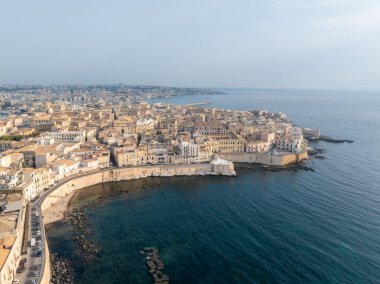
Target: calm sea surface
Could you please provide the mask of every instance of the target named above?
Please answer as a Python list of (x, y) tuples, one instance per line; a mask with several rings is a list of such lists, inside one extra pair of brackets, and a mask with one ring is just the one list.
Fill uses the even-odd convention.
[(326, 160), (313, 160), (308, 163), (317, 172), (266, 172), (258, 168), (236, 168), (240, 176), (236, 178), (220, 177), (169, 178), (107, 184), (95, 186), (82, 190), (72, 203), (72, 207), (90, 203), (99, 195), (118, 190), (129, 190), (129, 193), (109, 198), (105, 204), (85, 209), (92, 232), (91, 237), (101, 250), (99, 257), (93, 261), (85, 261), (76, 244), (72, 241), (75, 231), (68, 223), (60, 222), (50, 227), (48, 234), (51, 251), (69, 259), (74, 269), (76, 283), (153, 283), (139, 250), (145, 246), (158, 247), (171, 283), (380, 283), (380, 94), (351, 92), (269, 91), (245, 90), (228, 90), (228, 95), (183, 97), (162, 101), (183, 104), (207, 101), (213, 106), (231, 109), (262, 109), (285, 112), (294, 123), (304, 126), (320, 128), (323, 134), (341, 138), (354, 139), (354, 144), (333, 144), (322, 142), (311, 145), (326, 149)]

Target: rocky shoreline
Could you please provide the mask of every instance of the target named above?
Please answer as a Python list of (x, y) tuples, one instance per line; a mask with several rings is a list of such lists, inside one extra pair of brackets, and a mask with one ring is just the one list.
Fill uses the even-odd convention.
[(322, 141), (334, 143), (351, 143), (355, 142), (353, 140), (345, 139), (338, 139), (323, 135), (318, 136), (320, 137), (314, 137), (308, 138), (308, 140), (313, 141)]
[(51, 254), (50, 260), (51, 266), (51, 283), (54, 284), (69, 284), (74, 283), (73, 276), (73, 272), (71, 268), (70, 267), (68, 260), (60, 258), (55, 254)]
[(307, 171), (315, 172), (315, 169), (307, 166), (306, 167), (305, 162), (300, 162), (298, 163), (297, 163), (289, 165), (282, 167), (266, 166), (262, 166), (262, 167), (265, 171), (274, 172), (287, 171), (291, 171), (296, 172), (300, 170)]
[(71, 211), (66, 213), (66, 217), (69, 222), (76, 228), (76, 236), (72, 240), (77, 243), (84, 256), (86, 260), (90, 260), (95, 259), (99, 252), (97, 245), (93, 242), (89, 240), (89, 235), (92, 233), (88, 226), (88, 218), (83, 212), (83, 208), (78, 209), (76, 208)]

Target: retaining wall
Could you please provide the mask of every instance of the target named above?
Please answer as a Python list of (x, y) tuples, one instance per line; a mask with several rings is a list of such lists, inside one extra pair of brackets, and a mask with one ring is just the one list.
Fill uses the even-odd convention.
[(222, 153), (218, 154), (220, 158), (228, 160), (233, 162), (246, 163), (254, 163), (266, 165), (271, 166), (275, 166), (282, 167), (291, 164), (296, 163), (300, 161), (305, 160), (308, 158), (307, 152), (287, 154), (277, 155), (270, 155), (263, 153), (252, 153), (238, 152), (236, 153)]
[[(93, 173), (89, 173), (85, 175), (71, 178), (64, 183), (60, 185), (53, 191), (47, 195), (41, 205), (41, 211), (42, 213), (49, 207), (63, 197), (79, 189), (101, 183), (144, 178), (152, 176), (160, 176), (164, 177), (177, 176), (212, 175), (225, 175), (232, 176), (236, 175), (233, 164), (226, 166), (213, 165), (212, 163), (208, 163), (204, 164), (169, 165), (165, 165), (123, 168), (109, 169), (102, 171)], [(46, 239), (45, 241), (45, 264), (42, 278), (40, 283), (45, 284), (49, 284), (51, 275), (50, 266), (50, 256)]]

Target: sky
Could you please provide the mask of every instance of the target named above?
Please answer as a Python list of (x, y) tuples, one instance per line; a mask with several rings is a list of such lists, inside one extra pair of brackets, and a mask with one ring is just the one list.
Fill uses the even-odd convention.
[(0, 84), (89, 84), (116, 83), (192, 87), (219, 87), (306, 89), (372, 90), (380, 90), (380, 0), (149, 0), (107, 0), (68, 0), (62, 1), (18, 0), (20, 1), (0, 1)]

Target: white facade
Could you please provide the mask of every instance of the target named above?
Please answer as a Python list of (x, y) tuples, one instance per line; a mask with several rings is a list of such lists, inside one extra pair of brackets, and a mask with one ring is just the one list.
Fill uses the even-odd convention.
[(300, 152), (302, 149), (302, 145), (303, 139), (301, 138), (295, 138), (287, 136), (281, 136), (277, 141), (276, 147), (277, 149), (278, 150), (286, 152)]
[(199, 144), (188, 142), (181, 142), (179, 145), (180, 150), (181, 154), (181, 158), (183, 162), (197, 162), (199, 159), (199, 153), (200, 149)]
[(86, 131), (84, 130), (80, 130), (82, 131), (72, 131), (52, 132), (48, 132), (47, 135), (48, 138), (53, 138), (55, 142), (84, 142), (86, 138)]

